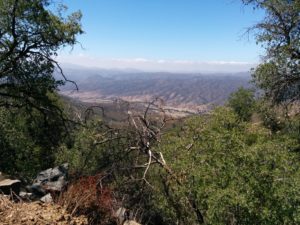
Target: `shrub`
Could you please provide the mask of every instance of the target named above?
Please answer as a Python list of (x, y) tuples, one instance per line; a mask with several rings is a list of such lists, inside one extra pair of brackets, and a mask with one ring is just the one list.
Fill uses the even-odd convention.
[(231, 94), (228, 100), (228, 104), (234, 111), (238, 116), (240, 120), (244, 121), (248, 121), (250, 120), (255, 107), (255, 100), (254, 91), (249, 89), (241, 88), (235, 92)]
[(85, 215), (88, 219), (90, 224), (95, 224), (99, 225), (103, 224), (108, 225), (116, 224), (114, 217), (113, 219), (112, 198), (112, 192), (110, 188), (106, 187), (101, 187), (98, 182), (101, 178), (101, 175), (97, 175), (95, 176), (90, 176), (82, 177), (74, 181), (68, 186), (67, 190), (60, 195), (56, 200), (59, 204), (63, 206), (70, 212), (72, 216), (76, 216)]
[[(190, 207), (186, 199), (190, 198), (194, 200), (195, 206), (203, 213), (205, 224), (242, 224), (246, 225), (255, 224), (299, 224), (300, 220), (299, 203), (300, 185), (299, 154), (294, 150), (299, 149), (298, 139), (283, 133), (275, 134), (261, 125), (240, 121), (236, 114), (228, 108), (217, 108), (206, 118), (197, 117), (188, 119), (182, 130), (166, 135), (160, 146), (166, 161), (173, 171), (181, 181), (181, 186), (169, 179), (167, 184), (169, 188), (166, 194), (158, 190), (157, 195), (164, 195), (171, 200), (157, 202), (166, 213), (163, 214), (173, 216), (173, 220), (179, 219), (181, 224), (188, 224), (184, 221), (188, 218), (194, 220), (195, 215), (192, 210), (184, 212), (180, 209), (186, 209)], [(175, 202), (173, 208), (169, 207), (170, 202)], [(178, 210), (183, 215), (178, 218)], [(173, 210), (173, 215), (168, 211)], [(189, 224), (195, 223), (189, 220)]]

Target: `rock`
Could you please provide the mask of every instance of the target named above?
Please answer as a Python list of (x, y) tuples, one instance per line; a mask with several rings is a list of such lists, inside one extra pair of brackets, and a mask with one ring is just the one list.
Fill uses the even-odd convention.
[(127, 209), (123, 207), (121, 207), (115, 212), (115, 216), (118, 220), (120, 224), (124, 221), (126, 220), (126, 215), (125, 215), (127, 211)]
[(19, 193), (19, 195), (20, 197), (25, 200), (31, 199), (31, 198), (33, 194), (31, 193), (26, 192), (22, 191)]
[(35, 180), (35, 183), (42, 184), (45, 182), (46, 182), (50, 181), (53, 176), (51, 175), (52, 169), (53, 168), (49, 168), (49, 169), (42, 171), (38, 174)]
[(142, 224), (135, 222), (137, 221), (130, 220), (128, 220), (124, 222), (123, 225), (140, 225)]
[(45, 203), (52, 203), (53, 201), (53, 199), (50, 193), (48, 193), (48, 194), (44, 196), (39, 200)]
[(121, 218), (124, 219), (124, 215), (126, 211), (126, 208), (122, 207), (121, 207), (115, 212), (115, 216), (119, 218), (119, 217), (123, 217)]
[(39, 173), (36, 179), (35, 178), (35, 183), (42, 184), (48, 183), (50, 182), (54, 182), (63, 179), (59, 179), (63, 177), (66, 181), (66, 179), (68, 175), (68, 164), (66, 163), (59, 166), (52, 169), (52, 168), (45, 170)]
[(67, 184), (68, 170), (68, 164), (66, 163), (54, 168), (50, 168), (46, 170), (40, 172), (37, 176), (34, 182), (35, 183), (30, 186), (26, 187), (27, 191), (31, 192), (37, 196), (43, 196), (49, 192), (61, 192), (66, 185)]
[(53, 181), (45, 183), (43, 186), (44, 189), (48, 191), (52, 191), (61, 192), (66, 185), (67, 184), (66, 179), (65, 177), (59, 177), (57, 181)]
[(17, 195), (19, 195), (21, 183), (21, 181), (19, 180), (3, 179), (5, 180), (0, 181), (0, 193), (2, 192), (3, 194), (10, 195), (12, 192), (16, 194)]
[(32, 185), (26, 186), (26, 190), (31, 193), (33, 193), (33, 195), (37, 197), (41, 197), (45, 195), (46, 195), (46, 191), (41, 187), (42, 186), (38, 184), (34, 184)]

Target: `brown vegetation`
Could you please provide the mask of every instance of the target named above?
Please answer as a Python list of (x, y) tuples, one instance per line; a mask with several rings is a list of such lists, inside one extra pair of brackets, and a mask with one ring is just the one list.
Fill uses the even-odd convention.
[(103, 187), (99, 184), (99, 180), (101, 179), (101, 175), (92, 176), (82, 177), (70, 184), (67, 190), (60, 195), (56, 200), (58, 204), (67, 209), (71, 216), (79, 216), (83, 215), (87, 217), (89, 224), (116, 224), (113, 217), (112, 200), (112, 192), (109, 188)]
[(48, 224), (59, 225), (71, 225), (69, 224), (78, 225), (87, 225), (89, 220), (84, 216), (73, 216), (68, 213), (64, 207), (58, 205), (52, 204), (46, 204), (39, 202), (34, 202), (28, 203), (22, 202), (16, 203), (9, 200), (10, 199), (0, 194), (0, 225), (25, 225), (29, 224), (44, 225)]

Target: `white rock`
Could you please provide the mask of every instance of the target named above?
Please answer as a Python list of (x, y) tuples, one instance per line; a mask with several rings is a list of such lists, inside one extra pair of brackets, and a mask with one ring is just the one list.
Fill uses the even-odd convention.
[(52, 203), (53, 201), (53, 199), (50, 193), (48, 193), (48, 194), (44, 196), (39, 200), (45, 203)]
[(20, 189), (21, 181), (19, 180), (3, 179), (5, 180), (0, 181), (0, 193), (3, 192), (5, 194), (10, 195), (12, 191), (13, 192), (18, 195), (20, 191)]
[(32, 195), (32, 193), (28, 193), (28, 192), (21, 191), (19, 194), (20, 197), (24, 199), (29, 199)]

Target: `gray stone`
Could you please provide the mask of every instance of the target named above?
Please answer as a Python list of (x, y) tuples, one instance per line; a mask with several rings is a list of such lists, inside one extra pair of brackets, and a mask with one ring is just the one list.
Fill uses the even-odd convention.
[(35, 183), (40, 184), (45, 184), (45, 183), (58, 181), (62, 177), (64, 177), (64, 180), (66, 180), (68, 175), (68, 164), (66, 163), (57, 167), (48, 169), (40, 172), (35, 180)]
[(17, 195), (19, 195), (21, 183), (21, 181), (19, 180), (3, 179), (5, 180), (0, 181), (0, 193), (6, 194), (7, 195), (11, 195), (9, 194), (13, 193)]
[(61, 192), (66, 185), (67, 183), (65, 177), (59, 177), (57, 181), (47, 182), (43, 185), (43, 188), (48, 191), (52, 191)]
[(50, 193), (48, 193), (48, 194), (44, 196), (39, 200), (45, 203), (52, 203), (53, 201), (53, 199)]
[(125, 216), (126, 208), (122, 207), (120, 207), (115, 213), (115, 217), (118, 218), (119, 223), (121, 223), (125, 220)]
[(49, 168), (49, 169), (42, 171), (38, 174), (35, 180), (35, 183), (38, 184), (43, 184), (45, 182), (51, 181), (50, 180), (52, 176), (51, 177), (52, 168)]
[(33, 194), (31, 193), (26, 192), (22, 191), (19, 193), (19, 196), (23, 199), (31, 199), (31, 198)]
[(26, 186), (26, 190), (31, 193), (32, 193), (36, 196), (38, 197), (42, 197), (42, 196), (46, 195), (46, 192), (43, 187), (39, 184), (34, 184), (32, 185)]
[(123, 207), (121, 207), (116, 211), (115, 212), (115, 216), (120, 224), (123, 224), (124, 221), (129, 221), (130, 219), (131, 217), (132, 219), (132, 215), (130, 215), (130, 210)]
[(66, 163), (57, 167), (48, 169), (40, 172), (37, 176), (34, 182), (31, 186), (27, 186), (26, 190), (35, 194), (33, 195), (40, 196), (44, 196), (46, 193), (51, 192), (61, 192), (67, 184), (68, 170), (68, 164)]

